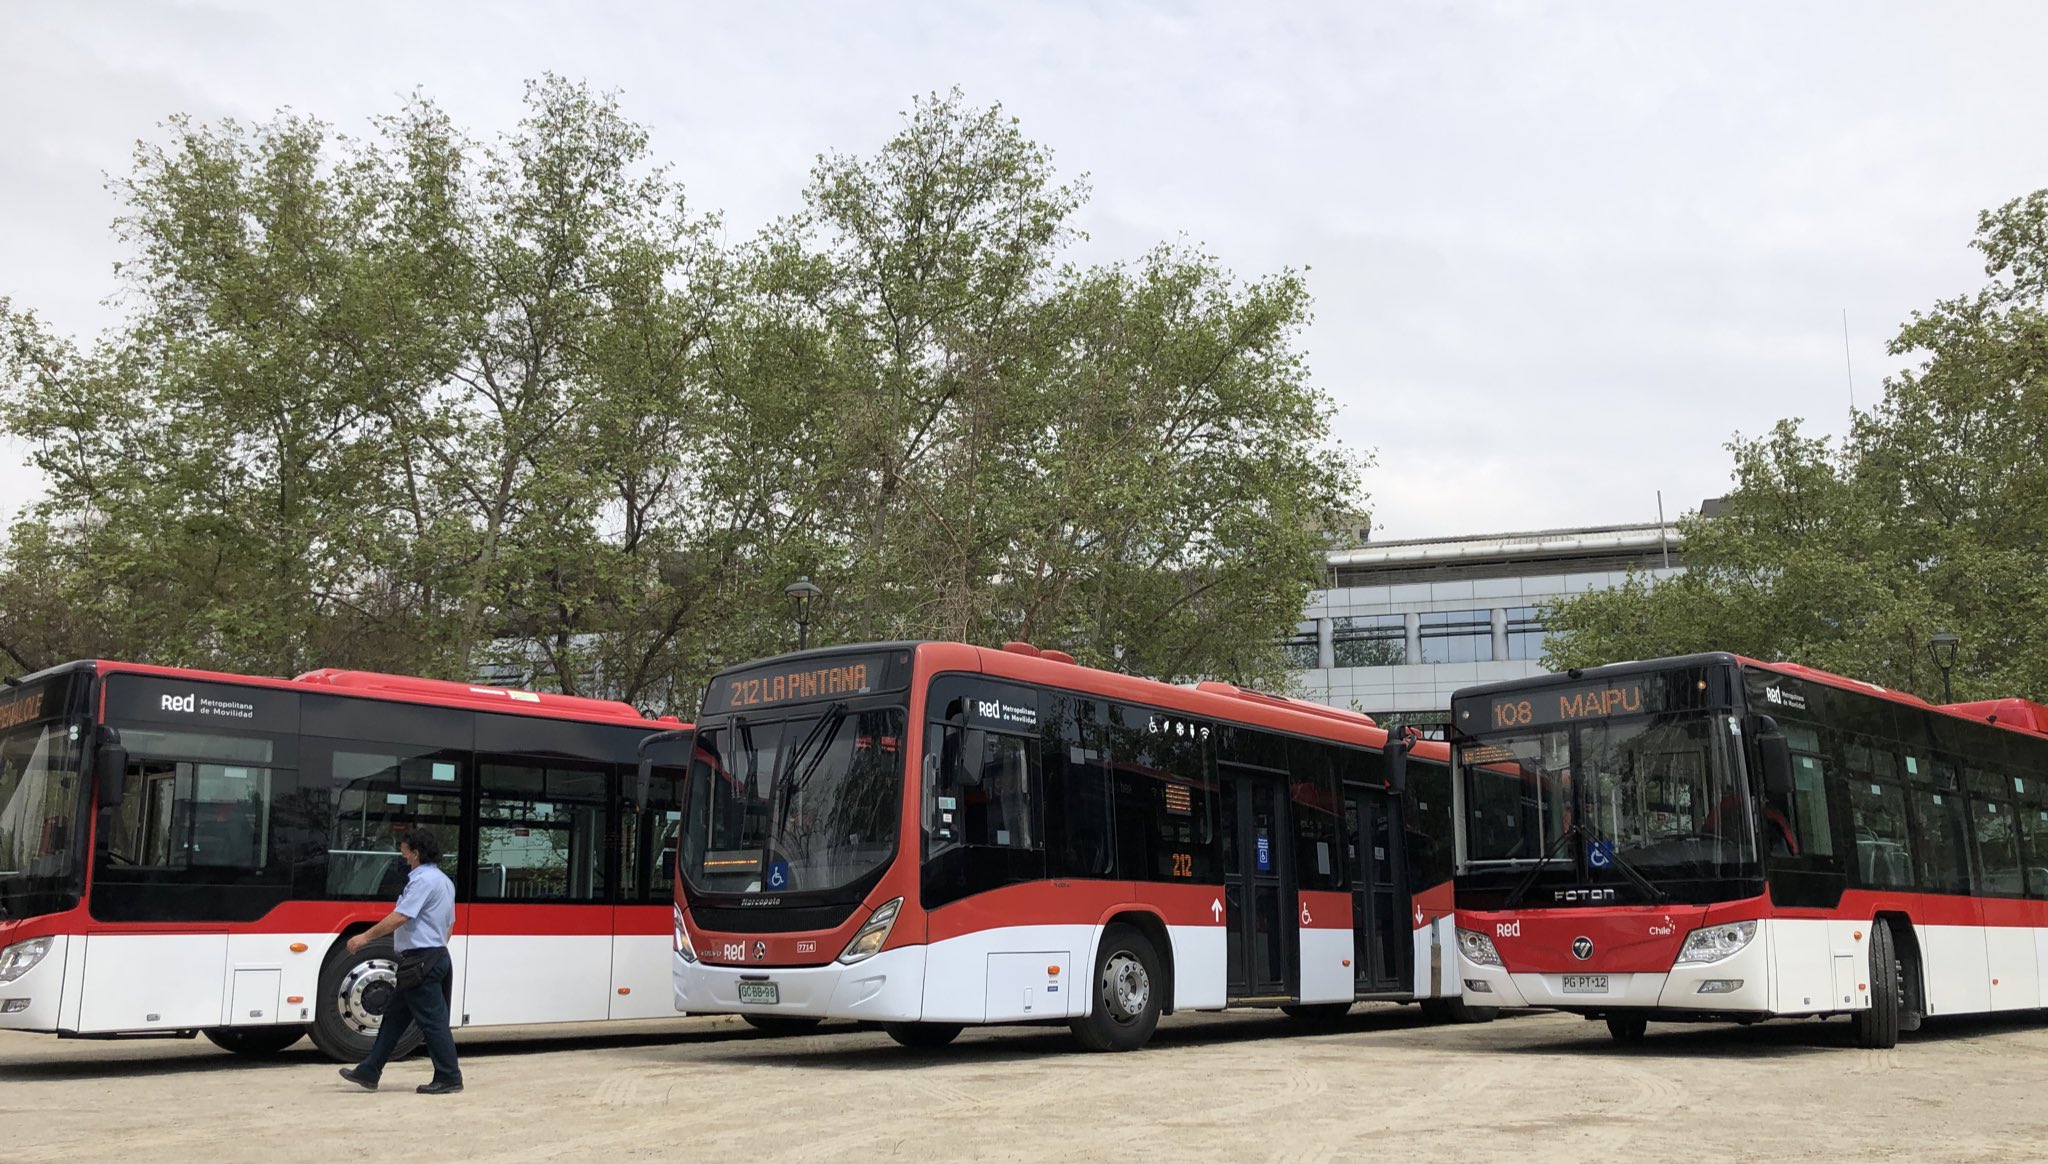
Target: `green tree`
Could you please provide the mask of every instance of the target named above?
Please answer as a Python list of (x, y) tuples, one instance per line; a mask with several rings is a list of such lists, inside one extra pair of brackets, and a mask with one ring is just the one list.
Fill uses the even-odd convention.
[(741, 261), (756, 341), (724, 393), (745, 415), (720, 493), (767, 520), (763, 560), (816, 576), (832, 595), (822, 629), (840, 638), (942, 637), (991, 642), (1016, 637), (1070, 650), (1085, 660), (1176, 678), (1208, 675), (1275, 683), (1287, 667), (1277, 645), (1294, 624), (1321, 565), (1317, 529), (1358, 495), (1358, 461), (1327, 449), (1329, 402), (1311, 387), (1294, 342), (1307, 317), (1308, 294), (1292, 271), (1243, 285), (1203, 254), (1165, 246), (1130, 265), (1085, 267), (1064, 260), (1086, 185), (1058, 182), (1049, 154), (997, 108), (970, 109), (956, 93), (917, 102), (901, 132), (873, 157), (826, 156), (815, 169), (803, 212), (769, 229)]
[(1889, 346), (1892, 354), (1918, 363), (1887, 381), (1883, 402), (1860, 416), (1838, 448), (1800, 434), (1797, 421), (1781, 422), (1768, 437), (1733, 442), (1735, 487), (1722, 514), (1681, 518), (1686, 573), (1655, 584), (1644, 578), (1568, 602), (1556, 612), (1548, 665), (1558, 668), (1695, 650), (1728, 649), (1768, 659), (1790, 659), (1936, 698), (1942, 686), (1927, 645), (1934, 630), (1951, 629), (1963, 640), (1953, 684), (1958, 699), (2014, 695), (2048, 698), (2048, 646), (2034, 630), (2048, 613), (2048, 320), (2044, 313), (2048, 262), (2048, 190), (1982, 214), (1974, 246), (1986, 256), (1987, 286), (1913, 315)]
[(51, 489), (16, 522), (0, 555), (0, 646), (20, 668), (97, 654), (273, 673), (337, 664), (469, 679), (485, 664), (510, 663), (552, 688), (686, 710), (710, 671), (791, 645), (782, 587), (804, 573), (828, 587), (815, 638), (1027, 638), (1153, 675), (1271, 681), (1320, 561), (1317, 529), (1358, 500), (1358, 459), (1327, 448), (1329, 410), (1296, 348), (1309, 297), (1294, 271), (1242, 282), (1192, 248), (1164, 246), (1127, 264), (1086, 266), (1069, 259), (1085, 185), (1058, 181), (1049, 154), (998, 109), (972, 109), (956, 94), (921, 101), (877, 154), (820, 158), (798, 212), (737, 245), (685, 208), (680, 189), (612, 98), (548, 77), (528, 87), (526, 119), (489, 144), (466, 138), (432, 102), (417, 97), (359, 141), (290, 115), (257, 127), (172, 121), (166, 144), (142, 146), (123, 190), (127, 320), (85, 349), (0, 302), (0, 429), (27, 442)]

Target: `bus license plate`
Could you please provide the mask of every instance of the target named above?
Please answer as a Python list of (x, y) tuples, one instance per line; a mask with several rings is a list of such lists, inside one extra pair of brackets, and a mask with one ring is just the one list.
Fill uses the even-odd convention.
[(1609, 989), (1609, 975), (1564, 975), (1561, 988), (1564, 993), (1601, 994), (1607, 993)]
[(741, 1003), (760, 1004), (779, 1004), (779, 991), (778, 984), (771, 982), (743, 982), (738, 984), (738, 999)]

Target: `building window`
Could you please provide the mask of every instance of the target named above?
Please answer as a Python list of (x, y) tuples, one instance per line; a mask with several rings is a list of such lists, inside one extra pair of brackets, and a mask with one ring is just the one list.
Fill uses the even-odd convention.
[(1318, 635), (1314, 624), (1308, 624), (1292, 637), (1283, 641), (1281, 645), (1290, 668), (1297, 670), (1317, 669), (1320, 665)]
[(1398, 615), (1340, 617), (1334, 620), (1333, 639), (1336, 667), (1372, 667), (1401, 665), (1407, 663), (1405, 617)]
[(1548, 631), (1541, 617), (1542, 607), (1519, 607), (1507, 609), (1507, 658), (1511, 660), (1540, 660), (1544, 654)]
[(1458, 663), (1492, 660), (1490, 611), (1480, 610), (1424, 613), (1420, 617), (1421, 661), (1426, 664)]

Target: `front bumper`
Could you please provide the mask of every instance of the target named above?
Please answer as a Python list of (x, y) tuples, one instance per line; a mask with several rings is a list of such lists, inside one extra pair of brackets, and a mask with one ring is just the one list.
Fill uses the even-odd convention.
[[(859, 963), (803, 967), (781, 967), (710, 964), (673, 955), (672, 970), (676, 1010), (696, 1014), (739, 1014), (848, 1019), (888, 1022), (918, 1021), (922, 1018), (926, 947), (918, 945), (886, 950)], [(776, 1004), (739, 1002), (739, 987), (742, 982), (773, 982), (780, 998)]]
[(15, 980), (0, 984), (0, 1030), (51, 1032), (58, 1030), (64, 973), (70, 937), (66, 935), (50, 936), (51, 946), (40, 961)]
[[(1552, 1008), (1582, 1012), (1629, 1010), (1697, 1011), (1702, 1014), (1769, 1013), (1766, 937), (1761, 932), (1749, 945), (1727, 958), (1711, 964), (1678, 966), (1667, 972), (1607, 972), (1592, 968), (1580, 974), (1515, 972), (1501, 966), (1475, 964), (1460, 950), (1456, 956), (1462, 997), (1469, 1005)], [(1597, 993), (1564, 990), (1566, 978), (1605, 977), (1607, 990)], [(1739, 982), (1740, 986), (1703, 993), (1705, 985)]]

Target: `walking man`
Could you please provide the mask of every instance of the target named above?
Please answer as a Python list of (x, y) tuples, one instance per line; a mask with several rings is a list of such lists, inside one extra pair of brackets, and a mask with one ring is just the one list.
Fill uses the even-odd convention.
[(461, 1092), (463, 1085), (449, 1023), (452, 994), (452, 964), (447, 946), (453, 919), (454, 892), (452, 883), (437, 865), (442, 850), (429, 830), (414, 828), (400, 840), (399, 852), (410, 868), (409, 878), (392, 912), (367, 931), (349, 939), (346, 946), (351, 954), (392, 933), (398, 959), (397, 984), (369, 1055), (354, 1068), (341, 1068), (340, 1076), (368, 1090), (377, 1090), (382, 1070), (410, 1025), (419, 1024), (434, 1068), (433, 1080), (415, 1089), (421, 1094), (438, 1095)]

